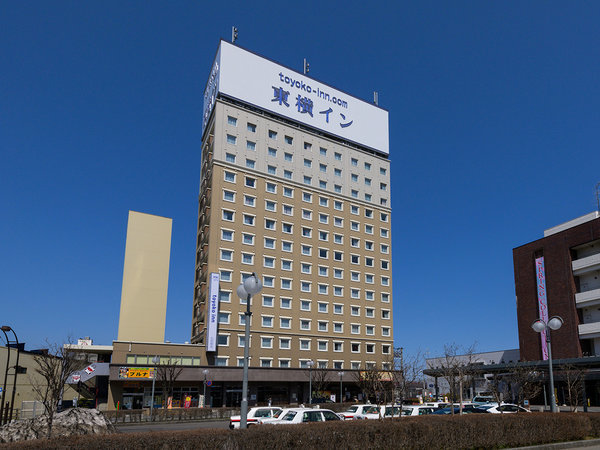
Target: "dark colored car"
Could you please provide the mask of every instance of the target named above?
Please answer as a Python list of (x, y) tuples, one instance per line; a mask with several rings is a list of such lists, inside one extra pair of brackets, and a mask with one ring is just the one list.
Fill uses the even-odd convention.
[[(463, 407), (463, 414), (480, 413), (487, 413), (489, 412), (485, 410), (480, 408), (468, 406), (469, 407)], [(452, 414), (452, 408), (450, 407), (446, 407), (433, 412), (430, 414), (445, 415)], [(460, 407), (454, 407), (454, 414), (460, 414)]]

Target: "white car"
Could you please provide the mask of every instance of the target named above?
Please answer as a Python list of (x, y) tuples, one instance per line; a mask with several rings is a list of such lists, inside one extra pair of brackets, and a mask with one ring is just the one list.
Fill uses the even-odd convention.
[(268, 422), (265, 422), (272, 425), (282, 425), (314, 422), (337, 421), (342, 420), (340, 416), (331, 410), (325, 409), (295, 408), (290, 408), (285, 414), (281, 414), (277, 420)]
[(489, 413), (493, 413), (497, 414), (502, 413), (528, 413), (532, 412), (527, 409), (514, 404), (503, 403), (499, 405), (497, 404), (490, 404), (480, 405), (476, 408), (485, 410)]
[(280, 411), (276, 412), (272, 417), (267, 417), (259, 418), (257, 422), (257, 424), (269, 424), (279, 420), (286, 414), (291, 410), (296, 409), (294, 408), (285, 408)]
[[(247, 425), (248, 427), (252, 425), (257, 424), (260, 418), (270, 418), (274, 416), (277, 412), (281, 412), (283, 408), (275, 407), (253, 407), (248, 411), (247, 418)], [(236, 429), (240, 427), (241, 416), (238, 415), (230, 417), (229, 428), (232, 429)]]
[(360, 404), (358, 405), (353, 405), (348, 408), (348, 410), (340, 413), (344, 418), (345, 420), (364, 419), (365, 417), (365, 411), (375, 406), (371, 404)]
[(365, 408), (360, 418), (369, 419), (375, 419), (396, 417), (400, 417), (401, 410), (399, 405), (373, 405), (369, 408)]
[(428, 415), (432, 413), (438, 409), (432, 406), (420, 405), (406, 405), (402, 407), (401, 417), (411, 416), (415, 416)]

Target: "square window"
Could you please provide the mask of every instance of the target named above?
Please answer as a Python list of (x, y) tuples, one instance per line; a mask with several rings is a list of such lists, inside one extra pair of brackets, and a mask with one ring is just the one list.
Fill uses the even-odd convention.
[(280, 307), (283, 309), (291, 309), (291, 305), (292, 301), (290, 298), (280, 298)]
[(327, 187), (327, 182), (322, 180), (319, 180), (319, 187), (322, 189), (326, 189)]
[(300, 319), (300, 329), (303, 330), (310, 330), (311, 328), (311, 320), (309, 319)]
[(228, 270), (221, 270), (220, 273), (220, 281), (225, 282), (230, 282), (232, 278), (232, 272)]
[(389, 261), (383, 260), (381, 260), (381, 269), (384, 270), (388, 270), (389, 268)]
[(301, 272), (306, 274), (310, 274), (311, 273), (312, 265), (308, 263), (301, 263)]
[(342, 175), (342, 170), (338, 168), (334, 168), (334, 175), (337, 177), (341, 177)]
[(231, 292), (225, 291), (221, 291), (220, 289), (219, 294), (219, 302), (230, 303), (231, 301)]
[(360, 307), (356, 306), (351, 306), (351, 315), (354, 316), (360, 316)]
[(247, 143), (246, 147), (248, 149), (246, 150), (255, 151), (256, 147), (256, 143), (252, 141), (248, 141), (247, 139)]
[(372, 183), (370, 178), (365, 178), (365, 185), (367, 186), (371, 186), (371, 182)]
[(386, 175), (387, 171), (387, 169), (385, 168), (380, 168), (380, 175)]
[(365, 193), (365, 200), (369, 202), (373, 201), (372, 200), (372, 195), (370, 194)]
[(291, 319), (286, 317), (280, 317), (280, 328), (287, 329), (291, 328)]
[(291, 347), (291, 339), (287, 338), (280, 338), (279, 341), (279, 348), (282, 349), (290, 349)]
[(272, 367), (272, 359), (266, 358), (260, 358), (260, 366), (264, 368)]
[(242, 253), (242, 263), (245, 264), (253, 264), (254, 259), (254, 255), (252, 254), (246, 253)]
[(226, 153), (226, 161), (230, 163), (235, 163), (236, 159), (236, 157), (235, 155), (230, 153)]
[(256, 125), (251, 123), (247, 123), (247, 129), (248, 131), (253, 133), (256, 132)]
[(246, 167), (252, 169), (256, 168), (255, 167), (255, 161), (251, 159), (246, 159)]
[(285, 135), (287, 136), (284, 136), (284, 140), (286, 144), (292, 145), (293, 143), (293, 138), (289, 136)]
[(327, 225), (329, 216), (326, 214), (319, 213), (319, 222)]
[(308, 159), (305, 158), (303, 162), (305, 167), (310, 168), (312, 167), (312, 160)]
[(282, 223), (282, 232), (285, 233), (291, 234), (293, 231), (293, 225), (288, 223)]
[(340, 217), (334, 217), (334, 226), (339, 227), (343, 227), (343, 219)]
[(218, 323), (221, 324), (229, 324), (230, 322), (230, 313), (228, 312), (219, 312), (218, 315)]
[(334, 342), (333, 345), (333, 351), (336, 352), (342, 352), (343, 350), (343, 343), (341, 342)]
[(320, 147), (319, 152), (320, 150), (320, 155), (322, 156), (326, 156), (327, 154), (327, 149), (322, 147)]
[(267, 170), (268, 174), (272, 175), (276, 175), (276, 167), (271, 165), (268, 165)]
[(360, 240), (359, 238), (351, 237), (351, 241), (350, 243), (352, 247), (358, 248), (360, 245)]
[(380, 236), (384, 238), (387, 238), (388, 236), (389, 231), (387, 229), (383, 228), (381, 228), (380, 232)]
[(263, 295), (262, 298), (262, 306), (265, 307), (273, 307), (274, 305), (274, 297), (272, 296)]
[(387, 190), (387, 184), (385, 183), (380, 183), (380, 190), (385, 191)]
[(242, 240), (243, 244), (250, 245), (254, 245), (254, 235), (246, 233), (243, 233), (242, 236), (243, 239)]
[(365, 233), (368, 234), (373, 234), (373, 226), (371, 225), (365, 225)]
[(307, 202), (312, 203), (312, 194), (311, 194), (307, 192), (303, 192), (303, 201)]
[(275, 239), (266, 237), (264, 239), (264, 247), (270, 249), (274, 249), (275, 247)]
[(245, 177), (245, 186), (251, 188), (255, 188), (256, 184), (256, 179), (251, 177)]
[(365, 266), (369, 267), (373, 267), (374, 265), (374, 259), (370, 257), (365, 257)]
[(334, 314), (343, 314), (343, 305), (341, 304), (334, 304), (334, 308), (333, 310)]
[(328, 256), (328, 250), (323, 248), (319, 248), (319, 257), (321, 258), (325, 258), (325, 260)]
[(382, 293), (381, 296), (381, 301), (385, 303), (389, 303), (389, 293)]
[(284, 160), (289, 162), (293, 161), (293, 154), (288, 152), (285, 152), (284, 155)]
[(222, 346), (228, 346), (229, 344), (229, 336), (227, 335), (218, 335), (217, 340), (217, 345)]
[(390, 319), (390, 311), (388, 310), (381, 310), (381, 315), (382, 319)]
[(352, 288), (351, 291), (351, 298), (355, 299), (359, 299), (360, 297), (360, 289)]
[(312, 211), (306, 209), (302, 209), (302, 218), (306, 220), (312, 220)]
[(324, 284), (319, 284), (318, 287), (318, 293), (323, 295), (327, 295), (328, 291), (328, 285)]
[(365, 162), (364, 165), (365, 170), (370, 171), (371, 169), (371, 164), (367, 162)]
[[(327, 351), (327, 341), (318, 341), (318, 351)], [(326, 362), (324, 362), (325, 364), (326, 367)], [(321, 363), (321, 361), (318, 362)]]
[(282, 241), (282, 251), (287, 252), (292, 252), (293, 244), (292, 242), (286, 241)]
[(236, 118), (232, 116), (228, 116), (228, 124), (233, 126), (237, 126), (237, 118)]
[(277, 132), (273, 131), (274, 130), (269, 130), (268, 133), (269, 138), (273, 139), (277, 139)]
[(255, 207), (256, 197), (248, 195), (244, 195), (244, 205), (252, 207)]
[(343, 279), (343, 271), (342, 269), (334, 268), (334, 278), (339, 279)]
[(375, 312), (374, 308), (365, 308), (365, 317), (370, 318), (374, 318), (375, 316)]
[(365, 217), (368, 218), (373, 218), (373, 210), (368, 208), (365, 208), (364, 213), (365, 211)]
[(267, 182), (266, 185), (266, 191), (270, 193), (276, 193), (276, 184), (274, 183)]
[(307, 142), (304, 142), (304, 149), (307, 150), (311, 150), (312, 146), (312, 144)]
[(374, 292), (372, 291), (365, 290), (365, 299), (369, 301), (373, 301), (374, 299)]
[(301, 291), (304, 292), (311, 292), (311, 282), (305, 281), (301, 281)]
[(301, 300), (300, 305), (300, 309), (304, 311), (310, 311), (311, 309), (311, 301), (309, 300)]
[(358, 198), (358, 191), (353, 189), (351, 191), (351, 196), (354, 198)]
[(328, 267), (324, 266), (319, 266), (319, 276), (322, 276), (327, 277), (328, 275)]
[(273, 327), (273, 317), (269, 316), (262, 316), (262, 327)]
[(283, 214), (288, 215), (293, 215), (293, 207), (290, 205), (283, 204)]
[(233, 202), (235, 201), (235, 192), (226, 190), (224, 190), (223, 193), (223, 197), (224, 201)]
[(221, 239), (225, 241), (233, 241), (233, 231), (229, 230), (222, 229), (221, 232)]
[(302, 227), (302, 236), (308, 238), (310, 238), (312, 234), (312, 229), (308, 227)]
[(286, 170), (284, 170), (284, 178), (288, 179), (292, 179), (292, 171)]
[(360, 325), (358, 324), (351, 324), (351, 333), (354, 334), (360, 334)]
[(288, 279), (281, 279), (281, 289), (290, 290), (291, 290), (292, 282), (292, 280)]
[(304, 184), (310, 185), (312, 182), (312, 177), (305, 175), (304, 174), (303, 179)]
[(324, 241), (328, 241), (328, 232), (319, 230), (319, 240)]
[(343, 287), (339, 286), (334, 286), (334, 296), (339, 296), (337, 297), (343, 296)]
[(234, 251), (230, 250), (221, 249), (220, 259), (224, 261), (232, 261), (233, 259), (233, 252)]
[(342, 191), (342, 189), (341, 185), (339, 185), (335, 184), (334, 187), (334, 192), (339, 193), (343, 192)]
[(341, 153), (335, 152), (334, 155), (334, 159), (337, 160), (342, 160), (342, 156)]
[(274, 287), (274, 277), (270, 276), (264, 276), (263, 279), (263, 286), (266, 287)]
[(358, 160), (355, 158), (351, 158), (351, 165), (353, 166), (357, 166), (358, 164)]
[(353, 173), (351, 175), (351, 181), (354, 182), (358, 182), (358, 175)]
[[(300, 350), (310, 350), (310, 340), (301, 339), (300, 342)], [(307, 365), (306, 367), (308, 367)]]
[(276, 226), (276, 221), (272, 219), (265, 219), (265, 229), (271, 230), (275, 230)]
[(339, 251), (334, 251), (333, 254), (333, 259), (336, 261), (343, 261), (343, 252)]
[(368, 284), (373, 284), (374, 282), (374, 275), (372, 274), (365, 274), (365, 282)]
[(301, 252), (303, 255), (310, 256), (312, 253), (312, 246), (308, 245), (302, 245), (301, 248)]
[(389, 278), (387, 277), (382, 276), (381, 279), (381, 285), (384, 286), (389, 286)]
[(339, 234), (334, 234), (334, 242), (337, 244), (343, 244), (343, 235)]
[(360, 273), (355, 271), (351, 271), (351, 281), (354, 281), (359, 282), (360, 280)]
[(229, 134), (227, 134), (227, 143), (233, 145), (237, 144), (236, 143), (237, 137)]
[(328, 311), (328, 303), (324, 302), (319, 302), (318, 305), (318, 312), (323, 313), (327, 313)]
[(236, 174), (232, 172), (225, 171), (224, 174), (224, 179), (225, 181), (234, 183), (235, 181)]
[(289, 187), (284, 187), (284, 191), (283, 194), (284, 196), (289, 198), (293, 198), (293, 189)]
[(290, 368), (290, 361), (285, 359), (279, 359), (279, 367), (282, 368)]
[(266, 256), (264, 256), (263, 259), (263, 263), (264, 267), (270, 268), (274, 268), (275, 262), (275, 258)]
[(261, 337), (261, 348), (272, 348), (273, 338), (269, 337)]
[(268, 200), (266, 200), (265, 203), (265, 209), (268, 211), (275, 212), (276, 210), (276, 202)]
[(274, 148), (269, 147), (268, 150), (268, 156), (271, 157), (276, 157), (277, 153), (277, 150)]
[(281, 263), (281, 269), (287, 271), (291, 271), (292, 269), (292, 261), (288, 260), (282, 260)]
[(359, 264), (360, 262), (360, 256), (358, 255), (351, 255), (351, 263), (354, 264)]

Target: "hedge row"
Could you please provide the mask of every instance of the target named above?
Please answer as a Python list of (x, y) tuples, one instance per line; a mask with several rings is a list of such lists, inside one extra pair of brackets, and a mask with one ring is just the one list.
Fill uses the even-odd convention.
[(418, 449), (515, 447), (600, 437), (600, 413), (563, 413), (559, 414), (541, 413), (526, 414), (441, 416), (343, 422), (317, 423), (281, 426), (255, 426), (245, 430), (225, 430), (205, 429), (190, 431), (116, 434), (105, 436), (81, 436), (59, 439), (31, 441), (10, 445), (20, 448), (33, 448), (56, 449), (60, 448), (87, 449), (109, 448), (130, 449), (258, 449), (286, 449), (290, 448), (319, 449), (411, 448)]

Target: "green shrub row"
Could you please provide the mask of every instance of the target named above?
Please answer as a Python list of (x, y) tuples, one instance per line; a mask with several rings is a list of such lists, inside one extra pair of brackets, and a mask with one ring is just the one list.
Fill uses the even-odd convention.
[(20, 448), (62, 449), (66, 448), (81, 449), (117, 448), (122, 449), (282, 449), (294, 448), (313, 449), (396, 449), (489, 448), (514, 447), (577, 440), (600, 437), (600, 413), (562, 413), (558, 414), (542, 413), (527, 414), (440, 416), (428, 416), (396, 419), (319, 423), (275, 426), (269, 425), (254, 426), (246, 430), (226, 430), (204, 429), (189, 431), (116, 434), (105, 436), (80, 436), (68, 438), (24, 442), (14, 446)]

